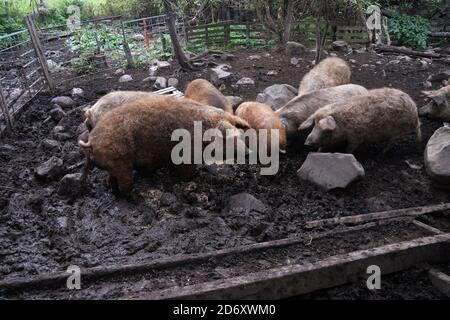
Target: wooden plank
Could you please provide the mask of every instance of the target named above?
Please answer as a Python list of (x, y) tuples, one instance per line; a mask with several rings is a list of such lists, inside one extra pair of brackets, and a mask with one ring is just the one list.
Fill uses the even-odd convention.
[(241, 276), (202, 283), (190, 286), (181, 287), (177, 286), (170, 288), (143, 294), (133, 298), (144, 299), (211, 299), (216, 300), (239, 299), (281, 299), (300, 295), (319, 290), (333, 287), (356, 281), (362, 277), (367, 277), (367, 267), (371, 265), (378, 265), (384, 275), (410, 268), (415, 265), (427, 262), (432, 263), (441, 263), (449, 260), (450, 240), (450, 234), (431, 236), (370, 249), (357, 251), (346, 254), (335, 256), (313, 263), (291, 265), (272, 269)]
[(435, 269), (431, 269), (429, 272), (429, 277), (434, 287), (440, 291), (442, 293), (449, 298), (450, 298), (450, 276), (440, 271)]
[(6, 123), (8, 129), (11, 130), (13, 129), (12, 123), (12, 119), (7, 105), (5, 100), (3, 90), (0, 82), (0, 110), (1, 110)]
[(441, 234), (445, 233), (440, 230), (422, 222), (417, 220), (413, 220), (413, 224), (414, 224), (419, 227), (430, 232), (430, 233), (437, 234)]
[(43, 75), (49, 87), (50, 91), (54, 91), (55, 85), (50, 73), (48, 65), (36, 30), (32, 19), (29, 14), (25, 19), (32, 43), (37, 57), (40, 64)]
[(320, 227), (337, 225), (342, 224), (356, 224), (366, 222), (379, 220), (396, 218), (406, 216), (417, 217), (421, 215), (426, 214), (448, 210), (450, 209), (450, 203), (446, 203), (444, 204), (434, 205), (402, 209), (379, 212), (335, 218), (325, 219), (306, 222), (305, 228), (313, 228)]

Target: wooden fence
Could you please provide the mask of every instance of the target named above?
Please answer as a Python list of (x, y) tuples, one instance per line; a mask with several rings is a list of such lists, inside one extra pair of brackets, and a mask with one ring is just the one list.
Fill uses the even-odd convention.
[(191, 44), (195, 46), (204, 46), (208, 47), (215, 46), (226, 47), (236, 45), (246, 44), (258, 42), (259, 43), (265, 43), (268, 38), (266, 32), (261, 24), (244, 22), (225, 21), (225, 22), (195, 26), (186, 28), (186, 40)]

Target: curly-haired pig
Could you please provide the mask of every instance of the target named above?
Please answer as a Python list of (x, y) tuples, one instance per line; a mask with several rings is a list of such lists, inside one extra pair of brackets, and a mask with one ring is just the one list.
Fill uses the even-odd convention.
[[(130, 190), (133, 180), (133, 169), (149, 172), (159, 167), (172, 164), (171, 152), (174, 146), (179, 144), (171, 139), (173, 132), (177, 129), (183, 129), (192, 133), (195, 127), (194, 122), (201, 121), (203, 130), (218, 128), (223, 134), (228, 129), (246, 129), (250, 128), (249, 124), (241, 119), (217, 108), (201, 104), (185, 98), (158, 95), (154, 95), (121, 106), (105, 114), (90, 133), (88, 142), (79, 141), (80, 146), (86, 155), (85, 178), (92, 162), (109, 173), (109, 180), (112, 185), (117, 186), (119, 193), (125, 193)], [(185, 178), (191, 178), (196, 165), (188, 163), (176, 166), (178, 173)]]
[(349, 84), (323, 89), (311, 92), (294, 98), (281, 108), (276, 111), (286, 129), (286, 133), (288, 141), (290, 144), (300, 138), (300, 134), (298, 128), (304, 121), (320, 108), (332, 103), (344, 101), (353, 96), (364, 94), (368, 94), (368, 90), (361, 86), (353, 84)]
[(337, 57), (331, 57), (325, 59), (318, 64), (304, 76), (300, 84), (298, 95), (302, 95), (314, 91), (322, 89), (346, 84), (350, 83), (351, 73), (351, 68), (345, 61)]
[(111, 92), (102, 97), (91, 107), (85, 110), (85, 124), (89, 131), (90, 131), (95, 127), (97, 123), (107, 112), (127, 103), (135, 101), (140, 99), (149, 97), (155, 95), (151, 92), (135, 91), (114, 91), (116, 92)]
[(425, 91), (423, 92), (430, 100), (428, 104), (419, 109), (419, 115), (428, 117), (433, 119), (437, 119), (443, 121), (450, 121), (450, 85), (442, 88), (438, 90), (432, 91)]
[(415, 103), (408, 94), (396, 89), (383, 88), (369, 91), (367, 95), (354, 96), (346, 101), (329, 105), (316, 111), (314, 115), (314, 128), (305, 141), (305, 145), (316, 147), (321, 151), (338, 148), (346, 145), (346, 152), (351, 153), (364, 143), (378, 143), (386, 141), (388, 145), (384, 152), (388, 150), (394, 140), (415, 131), (417, 140), (421, 140), (421, 131), (417, 108)]
[(190, 82), (187, 86), (185, 92), (185, 97), (204, 104), (216, 107), (233, 114), (233, 107), (225, 96), (212, 84), (208, 81), (204, 79), (197, 79)]
[(236, 109), (235, 115), (243, 119), (248, 122), (251, 127), (257, 131), (261, 129), (267, 129), (268, 136), (267, 137), (267, 150), (271, 150), (271, 130), (276, 129), (278, 130), (279, 142), (279, 149), (281, 153), (286, 153), (286, 134), (285, 129), (280, 120), (279, 116), (273, 110), (270, 106), (262, 103), (254, 102), (244, 102)]

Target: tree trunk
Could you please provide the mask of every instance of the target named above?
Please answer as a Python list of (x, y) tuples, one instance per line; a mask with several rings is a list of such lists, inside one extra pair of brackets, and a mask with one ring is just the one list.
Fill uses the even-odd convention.
[(286, 11), (285, 9), (284, 16), (284, 29), (282, 37), (281, 44), (282, 45), (284, 46), (289, 40), (292, 27), (292, 22), (294, 6), (294, 1), (292, 0), (287, 0)]
[(175, 17), (170, 2), (167, 0), (163, 0), (163, 2), (167, 16), (167, 25), (171, 39), (173, 49), (175, 57), (179, 63), (182, 68), (188, 70), (192, 70), (193, 68), (181, 47), (180, 43), (177, 36), (175, 22)]
[(48, 9), (46, 8), (48, 8), (47, 5), (46, 0), (40, 0), (40, 6), (39, 4), (40, 8)]

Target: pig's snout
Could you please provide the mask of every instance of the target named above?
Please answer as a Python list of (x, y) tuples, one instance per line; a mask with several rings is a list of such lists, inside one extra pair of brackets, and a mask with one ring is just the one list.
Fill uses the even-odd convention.
[(311, 136), (308, 136), (304, 144), (307, 146), (312, 147), (317, 147), (318, 145)]
[(89, 132), (90, 131), (86, 130), (78, 136), (78, 141), (80, 141), (80, 140), (86, 143), (89, 141)]

